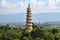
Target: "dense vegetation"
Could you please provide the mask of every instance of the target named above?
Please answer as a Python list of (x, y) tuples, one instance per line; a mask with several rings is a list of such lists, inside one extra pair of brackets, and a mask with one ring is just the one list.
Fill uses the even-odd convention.
[(7, 24), (6, 26), (0, 26), (0, 40), (60, 40), (60, 28), (48, 28), (38, 27), (35, 25), (33, 25), (33, 26), (34, 30), (33, 28), (32, 32), (28, 33), (30, 32), (25, 31), (25, 29), (18, 27), (14, 28), (16, 27), (11, 27)]

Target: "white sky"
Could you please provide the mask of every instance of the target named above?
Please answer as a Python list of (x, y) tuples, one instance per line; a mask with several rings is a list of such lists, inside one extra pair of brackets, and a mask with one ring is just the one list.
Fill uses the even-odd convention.
[[(32, 13), (47, 13), (47, 12), (60, 12), (60, 0), (29, 0), (27, 1), (27, 0), (24, 1), (24, 0), (22, 1), (21, 0), (19, 1), (19, 0), (2, 0), (0, 1), (0, 14), (15, 14), (15, 13), (23, 13), (26, 12), (26, 10), (29, 1), (30, 2), (31, 8), (32, 9)], [(15, 3), (14, 1), (16, 1)], [(14, 3), (13, 2), (14, 2)]]

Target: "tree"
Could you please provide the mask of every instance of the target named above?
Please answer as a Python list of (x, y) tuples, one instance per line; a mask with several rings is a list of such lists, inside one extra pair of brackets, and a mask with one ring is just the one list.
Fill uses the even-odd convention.
[(47, 33), (49, 34), (45, 36), (44, 39), (45, 40), (54, 40), (54, 35), (51, 33)]
[(23, 37), (23, 39), (21, 40), (29, 40), (29, 38), (27, 37)]
[(58, 29), (53, 28), (51, 32), (54, 33), (52, 34), (58, 33)]
[(36, 37), (35, 40), (45, 40), (43, 39), (38, 38), (40, 37)]
[(36, 26), (33, 22), (32, 25), (33, 28), (38, 28), (37, 25)]
[(42, 38), (41, 39), (45, 37), (47, 34), (48, 33), (47, 30), (43, 29), (44, 28), (40, 29), (42, 28), (37, 28), (37, 29), (31, 32), (31, 35), (34, 40), (36, 37)]
[(56, 33), (54, 37), (55, 40), (60, 40), (60, 32), (58, 33)]

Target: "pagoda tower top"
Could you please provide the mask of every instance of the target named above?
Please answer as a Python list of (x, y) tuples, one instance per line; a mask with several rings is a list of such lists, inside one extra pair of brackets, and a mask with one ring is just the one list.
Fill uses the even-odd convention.
[(30, 8), (30, 2), (28, 5), (28, 8)]
[(28, 8), (30, 8), (30, 3), (28, 3)]

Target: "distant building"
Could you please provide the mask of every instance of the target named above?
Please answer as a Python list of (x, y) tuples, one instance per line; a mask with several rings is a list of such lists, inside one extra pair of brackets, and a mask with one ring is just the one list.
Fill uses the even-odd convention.
[(31, 11), (30, 4), (28, 4), (27, 13), (27, 14), (26, 18), (27, 16), (26, 21), (26, 31), (31, 32), (33, 28), (32, 27), (32, 15)]

